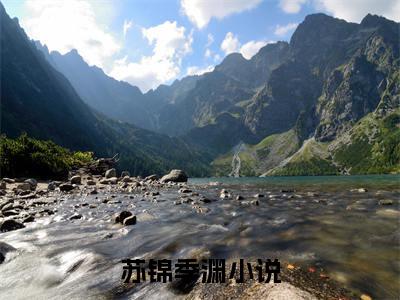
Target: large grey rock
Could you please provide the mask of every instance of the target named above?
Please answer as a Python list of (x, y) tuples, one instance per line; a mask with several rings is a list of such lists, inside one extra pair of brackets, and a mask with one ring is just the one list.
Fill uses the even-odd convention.
[(176, 170), (171, 170), (169, 174), (165, 175), (161, 178), (161, 182), (165, 183), (166, 182), (187, 182), (188, 178), (188, 177), (184, 171), (175, 169)]
[(108, 170), (105, 172), (105, 177), (108, 178), (116, 177), (117, 176), (116, 171), (116, 170), (117, 169), (113, 168)]

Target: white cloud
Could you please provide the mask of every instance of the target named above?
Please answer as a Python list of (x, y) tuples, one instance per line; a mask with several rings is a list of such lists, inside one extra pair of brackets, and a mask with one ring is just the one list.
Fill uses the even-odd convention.
[[(281, 8), (284, 12), (292, 14), (297, 13), (301, 10), (302, 5), (307, 1), (305, 0), (280, 0), (279, 4)], [(334, 1), (336, 0), (332, 0)]]
[(315, 0), (318, 7), (330, 13), (334, 16), (340, 18), (353, 22), (359, 22), (369, 13), (374, 14), (381, 15), (392, 20), (399, 22), (400, 20), (400, 1), (398, 0), (329, 0)]
[(240, 47), (240, 43), (237, 36), (235, 36), (232, 32), (228, 32), (222, 42), (220, 47), (223, 52), (224, 50), (225, 55), (227, 55), (234, 52), (238, 52)]
[(132, 21), (124, 20), (123, 27), (123, 36), (126, 37), (126, 35), (129, 29), (132, 27), (133, 23)]
[(213, 18), (221, 19), (232, 14), (237, 13), (255, 8), (262, 0), (181, 0), (181, 7), (182, 11), (190, 20), (193, 23), (200, 29), (205, 27), (209, 22)]
[(212, 46), (211, 45), (214, 41), (214, 37), (210, 32), (207, 36), (207, 42), (206, 47)]
[(214, 62), (220, 62), (221, 60), (221, 56), (219, 54), (215, 54), (214, 57)]
[(186, 29), (183, 27), (178, 27), (176, 22), (167, 21), (157, 26), (142, 29), (143, 36), (153, 48), (152, 55), (142, 57), (139, 62), (128, 62), (128, 58), (123, 58), (122, 60), (116, 61), (110, 75), (120, 80), (124, 80), (139, 87), (144, 91), (155, 88), (159, 85), (175, 78), (180, 74), (182, 61), (183, 57), (192, 51), (191, 45), (193, 41), (192, 32), (185, 34)]
[(249, 59), (253, 56), (263, 47), (270, 42), (262, 41), (250, 41), (243, 45), (240, 49), (240, 53), (247, 59)]
[(210, 72), (214, 70), (214, 66), (210, 65), (208, 66), (203, 68), (195, 66), (188, 67), (187, 70), (187, 74), (188, 76), (193, 75), (201, 75), (207, 72)]
[(274, 34), (278, 36), (284, 36), (291, 31), (295, 30), (297, 28), (298, 24), (296, 23), (290, 23), (286, 25), (277, 25), (275, 29)]
[[(21, 24), (31, 39), (39, 40), (48, 47), (50, 51), (56, 50), (63, 54), (67, 53), (72, 49), (76, 49), (89, 64), (103, 67), (108, 60), (120, 50), (121, 45), (107, 29), (102, 24), (96, 14), (96, 8), (92, 6), (92, 2), (85, 0), (71, 0), (67, 1), (49, 0), (27, 0), (24, 5), (25, 13), (26, 17), (21, 20)], [(100, 14), (106, 12), (104, 9)], [(111, 12), (112, 7), (108, 8)]]
[(206, 49), (204, 56), (207, 58), (211, 57), (212, 55), (212, 51), (210, 49)]

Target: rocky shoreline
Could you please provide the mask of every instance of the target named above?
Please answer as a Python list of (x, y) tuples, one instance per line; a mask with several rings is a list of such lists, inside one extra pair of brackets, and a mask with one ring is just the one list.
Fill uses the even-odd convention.
[[(44, 182), (33, 179), (17, 179), (3, 178), (1, 182), (0, 214), (0, 232), (6, 232), (23, 228), (29, 223), (39, 219), (56, 213), (60, 203), (77, 196), (82, 198), (82, 202), (75, 205), (75, 208), (84, 207), (94, 209), (100, 204), (114, 205), (117, 210), (120, 202), (115, 195), (123, 195), (134, 201), (147, 201), (155, 203), (161, 201), (162, 195), (165, 191), (176, 193), (176, 199), (172, 205), (190, 205), (195, 212), (201, 214), (207, 214), (211, 209), (207, 207), (207, 203), (227, 199), (237, 201), (244, 206), (258, 206), (260, 202), (267, 195), (255, 194), (250, 198), (231, 194), (227, 189), (221, 189), (219, 199), (211, 199), (201, 193), (202, 189), (193, 188), (187, 184), (187, 176), (183, 170), (173, 170), (168, 174), (160, 178), (156, 175), (152, 175), (145, 178), (130, 176), (129, 172), (122, 172), (118, 177), (116, 170), (112, 168), (105, 170), (104, 165), (101, 169), (102, 174), (94, 167), (91, 172), (86, 168), (79, 169), (71, 173), (70, 178), (66, 181), (56, 181)], [(284, 284), (261, 284), (254, 282), (243, 284), (236, 284), (230, 281), (225, 285), (205, 285), (197, 281), (186, 295), (188, 299), (256, 299), (260, 298), (275, 299), (358, 299), (361, 297), (342, 287), (327, 275), (324, 270), (309, 266), (298, 266), (283, 261), (281, 274)], [(130, 211), (122, 210), (109, 217), (116, 226), (133, 226), (138, 222), (138, 218)], [(0, 263), (4, 261), (6, 253), (15, 250), (12, 246), (3, 243), (0, 248)], [(82, 214), (72, 211), (69, 217), (70, 222), (83, 218)], [(135, 287), (128, 285), (122, 285), (116, 289), (116, 294)], [(281, 190), (283, 196), (289, 198), (297, 196), (290, 190)], [(90, 195), (94, 196), (98, 204), (86, 202), (84, 198)], [(380, 205), (391, 205), (390, 200), (381, 201)], [(367, 190), (362, 188), (352, 191), (358, 193), (363, 193)], [(308, 196), (317, 198), (318, 194), (307, 192)], [(362, 294), (361, 299), (366, 300), (372, 298)], [(178, 290), (178, 294), (183, 292)]]

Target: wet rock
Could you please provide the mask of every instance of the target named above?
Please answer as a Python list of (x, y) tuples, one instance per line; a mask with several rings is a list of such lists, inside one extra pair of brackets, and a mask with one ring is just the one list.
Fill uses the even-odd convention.
[(57, 186), (55, 182), (50, 182), (48, 185), (47, 189), (50, 191), (54, 191), (55, 190)]
[(393, 201), (389, 199), (382, 199), (384, 200), (379, 200), (379, 205), (393, 205)]
[(105, 172), (105, 177), (108, 178), (116, 177), (117, 175), (116, 170), (117, 169), (113, 168), (108, 170)]
[(262, 194), (256, 194), (255, 193), (254, 198), (261, 198), (266, 197)]
[(0, 190), (5, 190), (7, 186), (7, 185), (5, 181), (1, 181), (0, 184)]
[(158, 176), (154, 174), (146, 177), (145, 177), (144, 181), (154, 181), (158, 179)]
[(71, 178), (70, 180), (71, 184), (76, 184), (80, 185), (81, 183), (81, 176), (77, 175), (76, 175), (72, 177)]
[(204, 203), (208, 203), (213, 202), (211, 200), (205, 197), (201, 197), (203, 198), (200, 198), (200, 201)]
[(128, 211), (123, 211), (119, 213), (115, 216), (114, 221), (116, 222), (114, 223), (119, 223), (123, 224), (124, 220), (129, 217), (132, 216), (132, 213)]
[(69, 219), (70, 220), (74, 220), (83, 218), (82, 217), (82, 215), (80, 214), (76, 214), (72, 215)]
[(25, 182), (21, 183), (19, 183), (16, 188), (18, 189), (16, 190), (26, 191), (30, 191), (31, 189), (31, 185), (29, 183)]
[(74, 189), (74, 186), (73, 185), (68, 183), (63, 183), (65, 184), (61, 184), (60, 187), (59, 185), (60, 191), (65, 192), (66, 192), (70, 191)]
[(160, 181), (163, 183), (170, 182), (187, 182), (188, 178), (188, 177), (184, 171), (175, 169), (176, 170), (170, 170), (172, 171), (168, 174), (163, 176)]
[(281, 193), (292, 193), (296, 191), (292, 189), (291, 189), (283, 189), (282, 188)]
[(124, 226), (135, 225), (136, 223), (136, 216), (132, 216), (134, 215), (127, 217), (123, 220), (123, 224)]
[(185, 188), (181, 188), (180, 190), (179, 188), (179, 193), (190, 193), (193, 192), (189, 189)]
[(238, 195), (238, 197), (237, 195), (235, 199), (238, 201), (241, 200), (244, 200), (244, 197), (240, 195)]
[(6, 254), (9, 252), (15, 251), (16, 249), (10, 245), (6, 243), (2, 242), (0, 242), (0, 264), (4, 262)]
[(23, 224), (11, 219), (6, 219), (8, 220), (4, 220), (0, 225), (0, 232), (4, 232), (11, 231), (23, 228), (25, 227)]
[(31, 215), (27, 216), (27, 217), (23, 219), (23, 223), (35, 222), (34, 221), (35, 219), (33, 215)]
[(97, 208), (97, 205), (95, 204), (90, 204), (89, 207), (91, 209)]
[(26, 179), (24, 182), (29, 184), (30, 185), (30, 189), (33, 190), (35, 190), (37, 186), (37, 181), (35, 179), (31, 178), (30, 179)]
[(87, 180), (87, 185), (91, 186), (96, 185), (96, 182), (93, 180)]
[(3, 209), (2, 214), (2, 215), (6, 217), (10, 216), (14, 216), (19, 214), (19, 211), (15, 210), (8, 210), (4, 211)]
[(3, 181), (7, 183), (11, 184), (15, 183), (15, 180), (10, 178), (3, 178)]
[(91, 190), (90, 193), (91, 195), (98, 194), (97, 190), (95, 189)]
[(103, 185), (109, 184), (109, 180), (107, 179), (103, 179), (98, 182), (101, 184), (105, 184)]
[(130, 172), (128, 171), (122, 171), (121, 174), (122, 179), (124, 177), (130, 177)]

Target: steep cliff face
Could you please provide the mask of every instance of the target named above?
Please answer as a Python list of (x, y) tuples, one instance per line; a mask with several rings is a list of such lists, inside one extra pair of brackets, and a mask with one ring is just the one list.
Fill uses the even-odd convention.
[[(251, 157), (252, 172), (248, 174), (289, 175), (328, 174), (348, 173), (357, 174), (383, 171), (388, 172), (397, 171), (399, 148), (395, 145), (399, 143), (399, 124), (389, 127), (378, 120), (397, 120), (398, 110), (400, 106), (399, 24), (378, 16), (367, 15), (360, 24), (353, 24), (320, 14), (308, 16), (299, 26), (292, 37), (287, 61), (275, 69), (263, 89), (253, 96), (252, 100), (247, 104), (244, 122), (254, 135), (258, 137), (272, 135), (283, 144), (286, 137), (280, 133), (294, 130), (298, 144), (295, 154), (291, 153), (260, 157), (254, 154), (251, 149), (260, 147), (271, 154), (271, 145), (259, 144), (247, 147), (243, 155)], [(228, 161), (227, 154), (218, 158), (213, 164), (217, 171), (224, 168), (223, 160)], [(371, 157), (378, 157), (385, 167), (380, 168)], [(364, 124), (374, 124), (372, 130)], [(384, 145), (388, 150), (376, 150)]]

